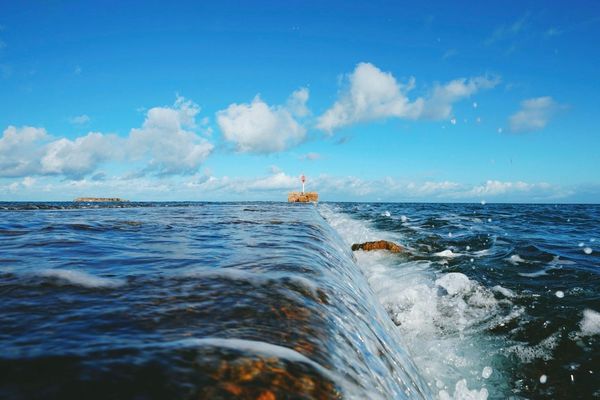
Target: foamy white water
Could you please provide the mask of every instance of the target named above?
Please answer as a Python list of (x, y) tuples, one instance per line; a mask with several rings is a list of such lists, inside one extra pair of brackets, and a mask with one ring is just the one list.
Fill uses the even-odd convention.
[(120, 286), (125, 283), (123, 280), (96, 276), (81, 271), (66, 269), (44, 269), (35, 274), (39, 276), (49, 278), (53, 278), (65, 283), (89, 288), (111, 288)]
[[(498, 285), (491, 290), (461, 273), (438, 273), (429, 260), (409, 260), (387, 252), (365, 252), (359, 251), (354, 253), (357, 262), (379, 300), (384, 306), (395, 323), (407, 347), (431, 388), (442, 399), (486, 399), (490, 392), (494, 392), (493, 381), (499, 382), (501, 373), (492, 369), (489, 347), (492, 338), (486, 337), (481, 325), (485, 322), (487, 326), (506, 323), (510, 319), (519, 317), (519, 313), (503, 318), (498, 311), (500, 303), (511, 304), (510, 299), (515, 296), (513, 292)], [(394, 240), (404, 245), (402, 238), (389, 232), (377, 231), (366, 223), (339, 212), (331, 205), (320, 205), (319, 210), (349, 246), (354, 243), (381, 239)], [(458, 256), (449, 249), (433, 255), (442, 258)], [(502, 299), (496, 299), (494, 292), (498, 293)]]

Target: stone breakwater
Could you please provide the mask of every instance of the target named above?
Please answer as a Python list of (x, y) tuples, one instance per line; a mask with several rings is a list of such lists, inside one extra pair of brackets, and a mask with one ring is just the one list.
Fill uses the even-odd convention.
[(299, 202), (303, 203), (314, 202), (318, 202), (318, 193), (316, 192), (290, 192), (288, 195), (288, 202)]

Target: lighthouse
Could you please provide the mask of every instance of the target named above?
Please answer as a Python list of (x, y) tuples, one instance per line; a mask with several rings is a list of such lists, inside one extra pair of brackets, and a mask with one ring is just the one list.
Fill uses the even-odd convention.
[(318, 192), (305, 192), (305, 188), (306, 178), (304, 174), (300, 174), (300, 181), (302, 185), (302, 192), (292, 192), (288, 193), (288, 202), (309, 203), (316, 203), (318, 200)]

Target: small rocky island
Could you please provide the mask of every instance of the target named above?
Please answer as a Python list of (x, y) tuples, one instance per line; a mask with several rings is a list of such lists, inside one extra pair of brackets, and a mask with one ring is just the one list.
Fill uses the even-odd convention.
[(118, 198), (111, 198), (91, 197), (79, 197), (74, 200), (74, 202), (128, 202), (129, 200)]
[(314, 202), (314, 203), (318, 202), (318, 193), (316, 192), (290, 192), (288, 195), (288, 202), (296, 202), (305, 203)]

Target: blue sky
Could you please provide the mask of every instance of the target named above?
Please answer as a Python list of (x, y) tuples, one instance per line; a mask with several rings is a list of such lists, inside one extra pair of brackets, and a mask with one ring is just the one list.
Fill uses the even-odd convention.
[(381, 201), (600, 202), (600, 126), (598, 113), (600, 101), (600, 3), (596, 2), (431, 2), (420, 5), (410, 2), (219, 2), (200, 4), (193, 2), (25, 2), (0, 3), (0, 200), (68, 200), (78, 196), (119, 196), (136, 200), (284, 200), (286, 191), (297, 188), (300, 173), (308, 176), (308, 189), (319, 190), (322, 200)]

